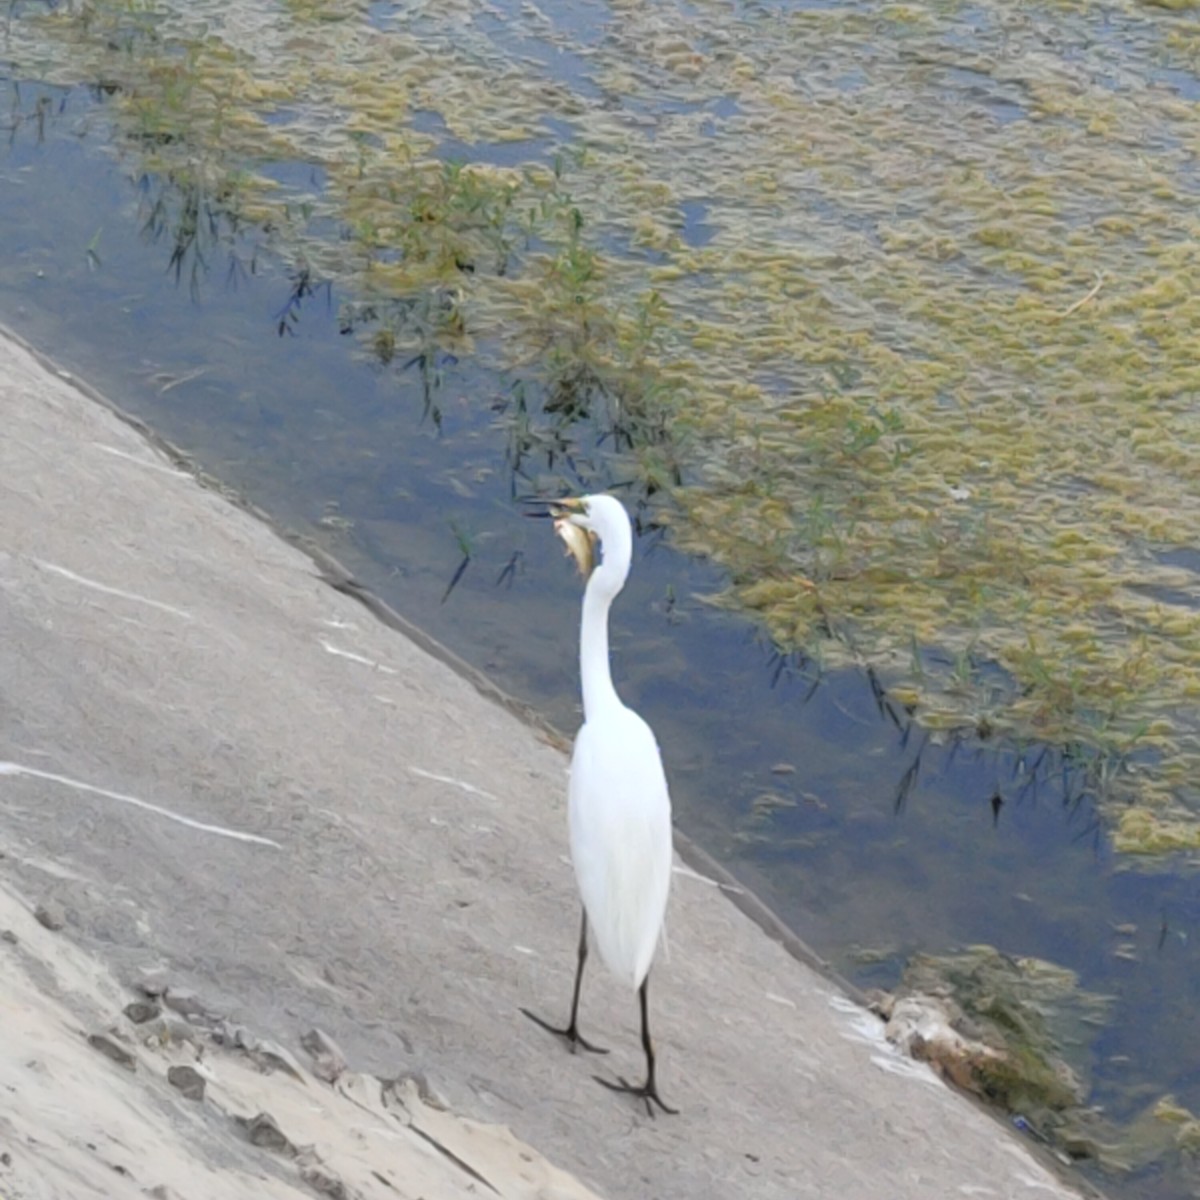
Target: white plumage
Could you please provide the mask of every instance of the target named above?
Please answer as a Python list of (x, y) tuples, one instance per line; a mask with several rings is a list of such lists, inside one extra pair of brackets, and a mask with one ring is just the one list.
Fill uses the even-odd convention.
[[(578, 1034), (577, 1017), (589, 927), (602, 960), (617, 977), (638, 992), (647, 1077), (642, 1086), (599, 1080), (606, 1086), (643, 1097), (652, 1116), (654, 1105), (673, 1113), (657, 1093), (655, 1056), (648, 1023), (648, 975), (662, 930), (670, 885), (673, 851), (670, 799), (658, 745), (648, 724), (619, 700), (611, 679), (608, 642), (608, 610), (626, 582), (632, 557), (632, 531), (625, 508), (612, 496), (596, 495), (561, 503), (556, 528), (588, 580), (583, 603), (580, 640), (580, 668), (585, 721), (576, 738), (571, 766), (568, 803), (571, 856), (584, 909), (570, 1022), (564, 1030), (552, 1026), (525, 1009), (526, 1015), (543, 1027), (566, 1038), (571, 1046), (605, 1053)], [(590, 572), (593, 539), (600, 543), (602, 563)]]
[(612, 973), (636, 991), (646, 978), (658, 944), (668, 897), (672, 860), (670, 801), (657, 744), (650, 728), (640, 716), (618, 703), (587, 720), (575, 741), (569, 790), (569, 823), (571, 854), (579, 889), (600, 956)]

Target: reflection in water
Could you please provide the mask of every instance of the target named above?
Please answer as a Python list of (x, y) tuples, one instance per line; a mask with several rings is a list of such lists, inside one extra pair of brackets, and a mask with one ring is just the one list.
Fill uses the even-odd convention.
[[(1091, 1047), (1094, 1096), (1116, 1119), (1136, 1117), (1150, 1091), (1200, 1109), (1198, 1082), (1176, 1049), (1188, 1036), (1200, 978), (1192, 942), (1200, 907), (1190, 879), (1117, 870), (1096, 816), (1097, 766), (1080, 747), (1006, 746), (980, 726), (974, 735), (921, 729), (873, 671), (825, 670), (820, 662), (764, 644), (739, 619), (696, 600), (722, 585), (716, 569), (680, 558), (664, 543), (652, 475), (624, 470), (630, 455), (667, 444), (660, 416), (631, 407), (619, 381), (572, 344), (539, 370), (484, 373), (441, 341), (458, 303), (431, 290), (422, 306), (345, 297), (313, 267), (278, 266), (265, 251), (269, 237), (220, 211), (225, 200), (194, 180), (149, 176), (141, 187), (142, 220), (129, 222), (130, 195), (118, 170), (69, 136), (68, 123), (82, 116), (102, 129), (104, 113), (82, 95), (25, 90), (3, 174), (23, 187), (0, 189), (0, 298), (24, 331), (201, 457), (216, 474), (330, 546), (371, 587), (423, 626), (547, 711), (562, 728), (575, 727), (577, 585), (547, 531), (522, 520), (513, 498), (610, 486), (623, 491), (640, 520), (639, 558), (613, 639), (619, 687), (660, 731), (682, 824), (764, 894), (794, 927), (858, 981), (891, 986), (911, 953), (979, 942), (1067, 965), (1088, 989), (1114, 996), (1112, 1022)], [(1168, 1197), (1187, 1184), (1137, 1179), (1127, 1194)], [(368, 362), (345, 354), (347, 332), (364, 336), (374, 352)], [(103, 227), (103, 266), (95, 270), (83, 252)], [(566, 256), (562, 269), (586, 284), (587, 258)], [(163, 372), (179, 380), (203, 365), (207, 375), (164, 391)], [(679, 465), (667, 459), (660, 468), (677, 482)]]

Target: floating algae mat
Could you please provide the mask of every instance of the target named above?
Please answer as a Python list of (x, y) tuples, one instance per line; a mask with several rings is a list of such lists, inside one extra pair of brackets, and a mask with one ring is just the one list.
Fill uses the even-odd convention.
[[(107, 95), (130, 170), (144, 182), (147, 228), (173, 236), (180, 278), (254, 245), (288, 263), (294, 291), (279, 320), (285, 333), (324, 284), (337, 288), (343, 325), (378, 362), (420, 372), (436, 418), (440, 362), (473, 354), (513, 383), (498, 409), (518, 461), (592, 463), (598, 433), (681, 547), (716, 559), (731, 580), (720, 600), (758, 615), (779, 643), (827, 664), (868, 666), (888, 703), (932, 729), (1065, 747), (1108, 812), (1118, 849), (1148, 853), (1200, 847), (1200, 23), (1195, 5), (1123, 2), (794, 4), (581, 2), (564, 14), (463, 0), (385, 6), (314, 0), (95, 1), (72, 7), (15, 6), (5, 50), (25, 77), (94, 85)], [(604, 466), (579, 466), (583, 484), (605, 480)]]

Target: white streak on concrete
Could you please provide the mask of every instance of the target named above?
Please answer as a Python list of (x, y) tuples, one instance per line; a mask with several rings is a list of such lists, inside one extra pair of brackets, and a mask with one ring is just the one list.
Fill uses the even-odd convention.
[(427, 771), (410, 765), (409, 772), (423, 778), (457, 787), (470, 794), (480, 796), (492, 800), (499, 800), (495, 795), (467, 782), (448, 776)]
[(396, 670), (359, 654), (337, 647), (322, 639), (321, 645), (328, 653), (369, 667), (380, 672), (393, 675), (398, 674)]
[(867, 1044), (881, 1049), (888, 1053), (899, 1055), (884, 1035), (884, 1024), (877, 1016), (846, 996), (836, 994), (830, 996), (828, 1000), (829, 1006), (847, 1018), (843, 1034), (848, 1040)]
[(939, 1088), (943, 1086), (940, 1080), (928, 1065), (897, 1055), (877, 1055), (870, 1056), (872, 1064), (891, 1074), (914, 1079), (920, 1082)]
[(150, 460), (145, 457), (132, 454), (101, 442), (92, 442), (93, 446), (111, 455), (124, 459), (144, 468), (180, 478), (188, 478), (188, 473), (170, 466)]
[(741, 894), (743, 889), (737, 886), (724, 883), (701, 874), (683, 864), (675, 864), (672, 869), (674, 873), (730, 893)]
[(193, 829), (238, 841), (283, 849), (279, 843), (265, 837), (195, 820), (165, 808), (129, 795), (109, 790), (64, 776), (11, 762), (0, 761), (0, 776), (24, 776), (44, 780), (77, 790), (125, 803)]
[(143, 604), (186, 620), (193, 620), (192, 615), (184, 610), (143, 596), (107, 585), (80, 575), (68, 569), (41, 559), (34, 558), (33, 562), (43, 569), (80, 585), (102, 593)]

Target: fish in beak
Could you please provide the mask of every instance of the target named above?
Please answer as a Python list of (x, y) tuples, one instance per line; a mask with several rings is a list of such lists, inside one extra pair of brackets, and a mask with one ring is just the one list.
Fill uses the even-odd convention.
[(585, 513), (582, 501), (575, 499), (565, 499), (551, 504), (555, 533), (564, 543), (567, 555), (574, 559), (582, 577), (587, 580), (595, 567), (597, 538), (594, 532), (577, 523), (577, 518)]

